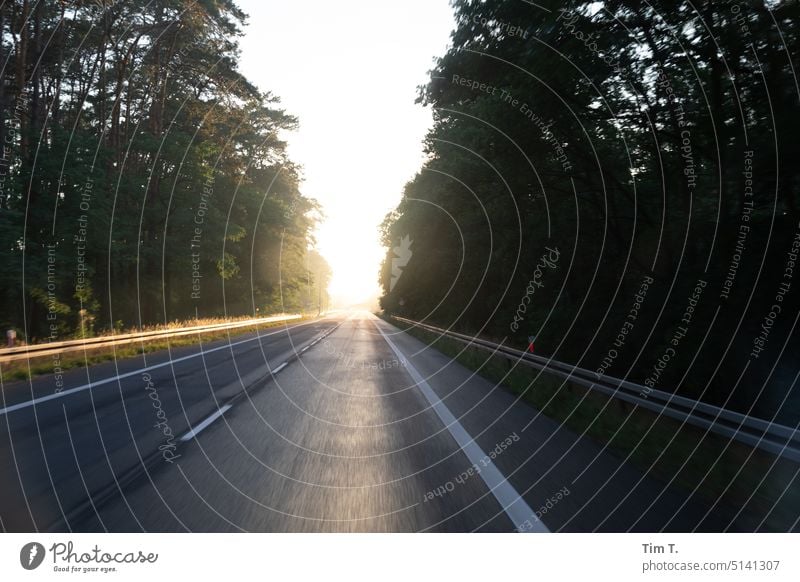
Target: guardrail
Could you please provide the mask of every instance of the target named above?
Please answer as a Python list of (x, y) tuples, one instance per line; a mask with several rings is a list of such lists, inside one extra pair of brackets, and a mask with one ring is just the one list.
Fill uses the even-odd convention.
[(605, 375), (601, 376), (594, 372), (489, 341), (397, 316), (390, 316), (396, 320), (494, 354), (566, 379), (571, 382), (652, 411), (707, 430), (793, 461), (800, 461), (800, 430), (691, 399)]
[(0, 349), (0, 363), (10, 361), (40, 357), (68, 352), (81, 351), (141, 341), (148, 341), (156, 339), (165, 339), (213, 331), (218, 331), (278, 322), (291, 321), (303, 318), (298, 314), (282, 315), (231, 322), (174, 328), (97, 337), (82, 339), (31, 345)]

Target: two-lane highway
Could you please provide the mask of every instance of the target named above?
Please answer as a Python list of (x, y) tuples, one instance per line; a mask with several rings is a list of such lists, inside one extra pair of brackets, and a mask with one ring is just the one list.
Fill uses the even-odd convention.
[(86, 388), (87, 371), (70, 374), (66, 392), (54, 398), (46, 376), (32, 384), (5, 384), (0, 439), (3, 493), (0, 510), (3, 527), (10, 530), (54, 529), (80, 531), (628, 531), (751, 529), (754, 525), (744, 516), (733, 522), (724, 506), (707, 516), (703, 503), (645, 476), (587, 439), (573, 434), (509, 393), (369, 313), (350, 313), (206, 345), (88, 369), (93, 386)]

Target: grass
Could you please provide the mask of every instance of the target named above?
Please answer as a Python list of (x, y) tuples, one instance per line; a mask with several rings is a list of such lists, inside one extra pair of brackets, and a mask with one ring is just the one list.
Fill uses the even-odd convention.
[[(129, 344), (93, 348), (82, 351), (67, 352), (60, 354), (58, 365), (64, 371), (93, 365), (113, 360), (119, 360), (135, 357), (146, 353), (209, 342), (250, 333), (268, 328), (284, 325), (288, 322), (270, 322), (227, 330), (223, 329), (176, 337), (169, 339), (163, 338), (148, 340), (138, 340)], [(55, 364), (53, 354), (47, 354), (1, 363), (3, 381), (27, 380), (33, 377), (54, 373)], [(205, 325), (229, 321), (233, 323), (237, 320), (204, 319), (190, 322), (176, 322), (162, 326), (127, 331), (123, 333), (133, 333), (139, 331), (152, 331), (197, 325)], [(291, 320), (288, 324), (294, 324), (301, 320)], [(312, 317), (304, 316), (304, 320)], [(253, 319), (249, 317), (241, 319)]]
[(788, 531), (797, 517), (772, 509), (780, 498), (783, 507), (798, 507), (800, 503), (800, 489), (795, 482), (796, 464), (704, 430), (655, 413), (523, 365), (515, 365), (509, 360), (417, 328), (411, 329), (406, 325), (388, 318), (390, 322), (454, 359), (469, 369), (517, 394), (548, 417), (563, 424), (574, 432), (587, 436), (654, 478), (687, 491), (697, 491), (697, 495), (706, 501), (737, 509), (748, 503), (748, 510), (741, 513), (759, 516), (753, 527), (766, 515), (762, 530)]

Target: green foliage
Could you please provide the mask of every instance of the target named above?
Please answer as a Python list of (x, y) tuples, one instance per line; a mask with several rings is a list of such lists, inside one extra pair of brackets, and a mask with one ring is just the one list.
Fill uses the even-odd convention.
[(0, 169), (2, 192), (0, 199), (0, 323), (18, 329), (28, 342), (51, 334), (40, 292), (50, 284), (64, 309), (55, 314), (60, 336), (116, 327), (115, 322), (137, 325), (206, 316), (248, 314), (298, 310), (306, 303), (280, 291), (282, 281), (299, 289), (308, 279), (304, 262), (313, 243), (316, 203), (301, 194), (298, 168), (288, 158), (280, 133), (295, 128), (298, 121), (280, 108), (277, 97), (260, 91), (239, 73), (237, 41), (246, 17), (232, 2), (131, 1), (110, 3), (101, 11), (95, 2), (5, 3), (0, 8), (3, 71), (0, 93), (0, 144), (7, 145)]
[[(745, 359), (781, 278), (787, 249), (800, 221), (800, 172), (797, 168), (798, 96), (794, 77), (800, 49), (800, 7), (797, 2), (738, 2), (735, 9), (718, 2), (536, 2), (454, 0), (457, 23), (449, 50), (437, 61), (428, 84), (420, 89), (419, 102), (433, 107), (434, 125), (426, 140), (428, 158), (421, 171), (406, 186), (403, 199), (381, 226), (381, 240), (390, 248), (381, 270), (382, 306), (390, 312), (431, 321), (527, 347), (529, 336), (536, 336), (537, 352), (596, 370), (612, 348), (618, 354), (608, 373), (644, 381), (674, 334), (698, 279), (709, 282), (685, 342), (658, 386), (749, 411), (757, 398), (762, 414), (772, 416), (775, 400), (758, 391), (771, 372), (766, 361), (752, 361), (749, 378), (731, 395), (741, 367), (717, 364)], [(720, 296), (735, 248), (746, 199), (754, 202), (747, 245), (729, 298)], [(655, 280), (624, 349), (614, 344), (644, 277)], [(526, 291), (547, 248), (559, 249), (561, 259), (532, 294)], [(413, 241), (413, 256), (397, 278), (392, 249), (406, 235)], [(746, 197), (743, 172), (748, 155), (753, 160), (753, 197)], [(791, 335), (791, 316), (779, 322), (776, 343)], [(783, 311), (795, 314), (799, 301), (795, 292)], [(800, 418), (800, 402), (780, 411)], [(691, 385), (682, 377), (691, 368)]]

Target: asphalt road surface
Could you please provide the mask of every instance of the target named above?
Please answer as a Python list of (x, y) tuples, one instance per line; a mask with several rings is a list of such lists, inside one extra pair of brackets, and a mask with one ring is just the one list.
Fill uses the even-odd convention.
[(57, 391), (52, 376), (3, 384), (0, 405), (0, 525), (4, 531), (368, 531), (391, 532), (440, 531), (752, 531), (761, 520), (719, 505), (712, 510), (692, 493), (670, 488), (628, 465), (595, 442), (572, 433), (507, 392), (369, 313), (355, 311), (223, 340), (95, 366), (67, 373), (63, 390)]

